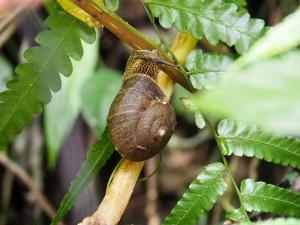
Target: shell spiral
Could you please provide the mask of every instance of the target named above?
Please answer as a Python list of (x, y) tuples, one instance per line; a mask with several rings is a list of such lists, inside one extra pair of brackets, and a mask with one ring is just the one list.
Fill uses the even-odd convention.
[(131, 161), (142, 161), (152, 157), (162, 150), (169, 140), (173, 133), (176, 125), (176, 117), (174, 109), (166, 100), (163, 92), (162, 91), (152, 78), (144, 74), (137, 74), (125, 80), (121, 90), (114, 100), (111, 106), (108, 117), (108, 127), (112, 141), (117, 151), (125, 158)]

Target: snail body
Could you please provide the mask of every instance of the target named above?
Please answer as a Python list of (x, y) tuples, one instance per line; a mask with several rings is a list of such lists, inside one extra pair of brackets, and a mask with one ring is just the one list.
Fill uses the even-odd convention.
[[(126, 69), (122, 87), (119, 93), (114, 100), (111, 106), (108, 117), (108, 126), (110, 135), (113, 143), (117, 151), (125, 158), (131, 161), (142, 161), (151, 158), (162, 150), (169, 140), (173, 133), (176, 125), (176, 117), (175, 112), (172, 106), (167, 100), (163, 92), (157, 84), (155, 78), (159, 68), (155, 63), (149, 61), (149, 66), (158, 68), (148, 68), (145, 64), (145, 60), (139, 60), (143, 67), (135, 67), (137, 71), (132, 71), (132, 67)], [(133, 63), (130, 59), (127, 67)]]

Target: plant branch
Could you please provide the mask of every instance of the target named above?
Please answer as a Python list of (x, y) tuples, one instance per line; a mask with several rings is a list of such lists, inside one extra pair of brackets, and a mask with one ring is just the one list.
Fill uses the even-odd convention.
[(109, 225), (117, 224), (119, 221), (128, 203), (136, 182), (145, 162), (131, 162), (127, 160), (123, 160), (115, 173), (103, 199), (97, 210), (95, 211), (93, 215), (84, 219), (79, 225), (104, 225), (111, 224)]
[[(10, 171), (14, 174), (26, 185), (33, 195), (36, 201), (40, 206), (45, 213), (52, 219), (54, 216), (56, 211), (53, 207), (49, 202), (48, 200), (38, 188), (37, 188), (32, 179), (26, 171), (16, 163), (11, 160), (4, 155), (0, 153), (0, 164), (1, 164)], [(59, 225), (63, 225), (62, 221)]]
[[(135, 49), (142, 49), (149, 50), (160, 49), (156, 43), (150, 40), (145, 36), (117, 15), (109, 10), (105, 5), (100, 2), (96, 0), (88, 1), (90, 0), (70, 0), (98, 21), (119, 38)], [(161, 67), (172, 79), (177, 82), (189, 91), (193, 91), (193, 89), (188, 81), (181, 72), (178, 68), (170, 66), (165, 65)], [(169, 55), (165, 55), (165, 60), (169, 62), (175, 64)]]
[(218, 145), (222, 159), (224, 164), (225, 170), (228, 175), (229, 176), (234, 187), (237, 195), (239, 199), (242, 210), (243, 213), (248, 223), (250, 220), (246, 211), (242, 197), (239, 189), (231, 172), (227, 161), (225, 155), (224, 157), (223, 151), (225, 147), (221, 142), (218, 135), (217, 134), (211, 123), (207, 119), (207, 124), (213, 135)]

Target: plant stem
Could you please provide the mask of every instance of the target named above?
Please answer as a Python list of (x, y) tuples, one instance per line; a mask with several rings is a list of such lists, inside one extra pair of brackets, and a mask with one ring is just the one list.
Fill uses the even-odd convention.
[[(139, 49), (152, 50), (156, 49), (160, 50), (159, 46), (154, 42), (149, 39), (113, 12), (110, 11), (105, 5), (100, 2), (96, 0), (70, 0), (102, 24), (106, 28), (109, 30), (119, 38), (135, 49)], [(193, 89), (189, 82), (183, 75), (179, 69), (175, 67), (165, 65), (161, 67), (172, 79), (181, 85), (186, 89), (193, 92)], [(173, 60), (166, 54), (164, 56), (166, 61), (174, 64)]]
[(95, 211), (93, 215), (84, 219), (79, 225), (105, 225), (109, 224), (111, 225), (118, 224), (119, 221), (128, 203), (136, 182), (145, 162), (131, 162), (127, 160), (123, 160), (115, 173), (103, 199), (97, 210)]
[(246, 220), (250, 223), (250, 220), (246, 211), (244, 203), (239, 189), (236, 183), (234, 178), (231, 173), (226, 158), (223, 153), (224, 148), (226, 148), (221, 142), (218, 135), (217, 134), (211, 123), (207, 119), (207, 124), (213, 135), (216, 141), (219, 148), (222, 159), (224, 164), (225, 170), (228, 175), (230, 178), (235, 189), (237, 195), (239, 199), (242, 210)]

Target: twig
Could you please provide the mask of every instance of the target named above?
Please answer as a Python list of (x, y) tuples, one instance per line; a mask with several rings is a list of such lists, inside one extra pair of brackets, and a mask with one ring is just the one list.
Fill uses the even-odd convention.
[(224, 148), (225, 148), (224, 144), (222, 144), (215, 130), (210, 122), (210, 121), (207, 120), (207, 124), (211, 131), (218, 145), (222, 159), (224, 164), (225, 170), (228, 175), (230, 178), (240, 202), (241, 208), (247, 222), (250, 222), (250, 220), (246, 211), (246, 208), (245, 208), (243, 199), (242, 199), (240, 191), (230, 170), (228, 163), (223, 153)]
[[(147, 202), (145, 210), (145, 214), (148, 219), (148, 225), (159, 225), (160, 223), (160, 218), (157, 211), (157, 200), (158, 196), (157, 185), (157, 174), (154, 174), (153, 176), (149, 178), (146, 182), (146, 202)], [(152, 158), (147, 161), (145, 166), (146, 176), (148, 176), (154, 171), (157, 166), (156, 164), (157, 158)]]
[[(104, 4), (100, 3), (96, 0), (88, 1), (90, 0), (70, 0), (86, 12), (92, 16), (103, 25), (107, 29), (122, 40), (135, 49), (142, 49), (149, 50), (160, 49), (153, 41), (151, 41), (141, 33), (117, 15), (106, 8)], [(171, 77), (171, 79), (177, 82), (189, 91), (193, 91), (193, 89), (190, 85), (189, 81), (185, 78), (179, 69), (175, 67), (165, 65), (160, 68), (164, 71)], [(167, 55), (165, 55), (165, 59), (170, 63), (174, 63), (172, 59)]]
[[(117, 224), (121, 217), (126, 207), (133, 190), (136, 182), (138, 178), (140, 172), (145, 162), (136, 163), (138, 162), (130, 162), (124, 159), (121, 164), (115, 173), (112, 182), (107, 191), (100, 205), (95, 213), (91, 216), (84, 219), (79, 225), (113, 225)], [(172, 46), (172, 50), (175, 55), (178, 59), (180, 63), (184, 63), (185, 59), (188, 54), (196, 45), (197, 41), (188, 33), (179, 33), (176, 37), (174, 41)], [(170, 99), (174, 86), (174, 81), (171, 80), (165, 73), (161, 71), (158, 76), (158, 84), (166, 94), (167, 98)]]
[[(50, 218), (54, 217), (56, 211), (45, 196), (43, 194), (34, 184), (33, 180), (32, 179), (26, 171), (16, 163), (9, 159), (4, 155), (0, 153), (0, 164), (1, 164), (10, 171), (26, 185), (31, 192), (35, 199), (42, 209)], [(63, 225), (62, 221), (59, 225)]]
[[(212, 225), (217, 224), (220, 219), (220, 218), (224, 208), (227, 212), (233, 209), (233, 207), (230, 202), (232, 198), (233, 192), (233, 186), (231, 181), (230, 183), (230, 176), (226, 176), (225, 181), (228, 185), (228, 186), (224, 195), (221, 197), (220, 202), (221, 203), (217, 204), (213, 213), (212, 219), (210, 224)], [(234, 155), (231, 159), (229, 166), (229, 170), (231, 171), (233, 177), (236, 173), (237, 172), (240, 158), (235, 156)]]
[(0, 32), (0, 50), (2, 47), (15, 31), (20, 21), (21, 20), (14, 20), (16, 21), (12, 22), (7, 26)]
[(1, 197), (1, 203), (2, 211), (0, 215), (0, 223), (1, 225), (5, 225), (7, 222), (7, 210), (8, 210), (11, 198), (13, 181), (14, 181), (14, 174), (10, 171), (6, 169), (3, 177), (3, 181)]

